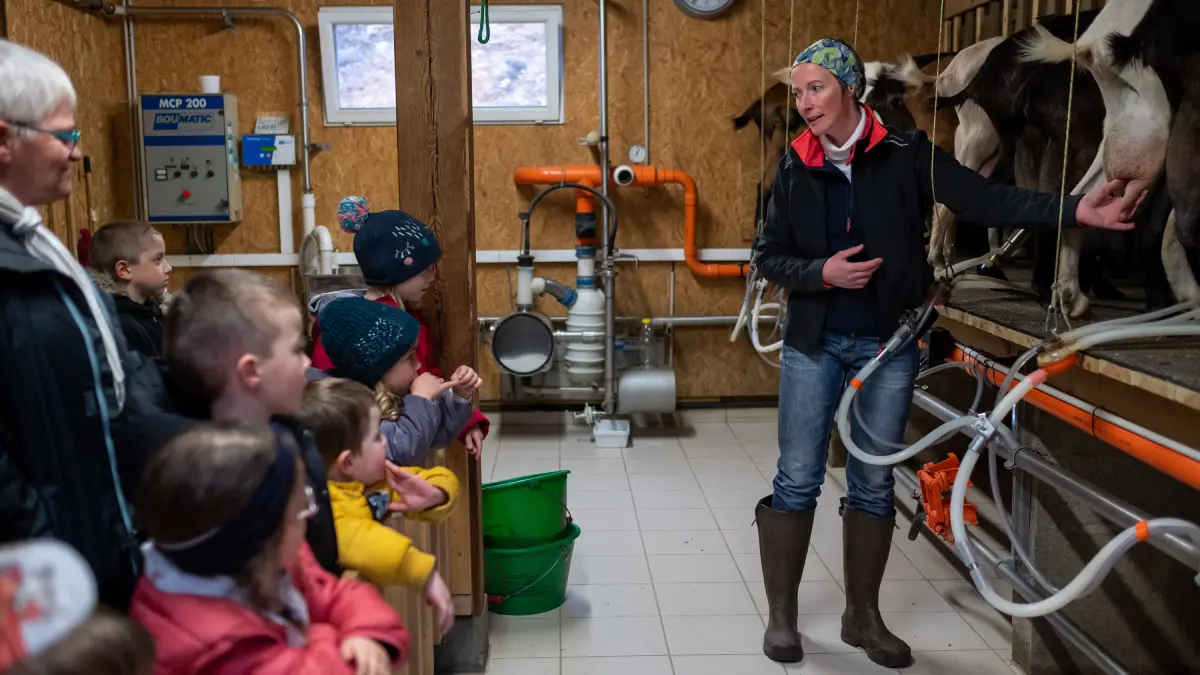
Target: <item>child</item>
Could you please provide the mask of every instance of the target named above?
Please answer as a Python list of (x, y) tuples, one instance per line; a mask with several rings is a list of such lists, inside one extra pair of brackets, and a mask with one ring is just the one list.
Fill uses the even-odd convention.
[(46, 537), (26, 540), (0, 546), (0, 670), (7, 675), (152, 675), (155, 649), (150, 635), (138, 624), (104, 607), (98, 607), (96, 579), (86, 560), (74, 549), (58, 540)]
[(439, 521), (449, 516), (455, 505), (459, 486), (456, 476), (443, 466), (426, 469), (414, 467), (388, 473), (385, 442), (380, 430), (380, 412), (372, 392), (360, 383), (344, 379), (331, 378), (309, 383), (300, 419), (314, 431), (317, 447), (326, 463), (341, 565), (359, 571), (368, 582), (381, 586), (402, 585), (423, 591), (428, 601), (435, 607), (443, 635), (453, 625), (454, 611), (450, 591), (434, 567), (434, 556), (419, 551), (408, 537), (380, 522), (391, 512), (403, 512), (420, 521)]
[(327, 353), (335, 367), (329, 374), (356, 381), (374, 389), (382, 418), (381, 431), (387, 442), (387, 458), (396, 465), (405, 466), (420, 464), (428, 453), (448, 445), (472, 419), (473, 411), (468, 399), (478, 389), (480, 378), (470, 368), (461, 368), (456, 379), (447, 382), (429, 373), (417, 374), (420, 367), (414, 356), (420, 324), (405, 312), (385, 304), (356, 297), (336, 299), (324, 306), (318, 318), (323, 324)]
[(165, 244), (162, 235), (149, 224), (137, 221), (114, 221), (103, 226), (95, 233), (90, 245), (90, 263), (98, 286), (113, 296), (120, 324), (130, 349), (152, 358), (163, 356), (163, 312), (169, 300), (167, 286), (172, 268), (166, 260)]
[[(339, 220), (343, 230), (354, 233), (354, 252), (368, 288), (364, 291), (339, 291), (315, 296), (310, 303), (310, 310), (315, 318), (325, 304), (336, 298), (358, 295), (409, 312), (420, 325), (415, 354), (420, 373), (428, 372), (438, 377), (444, 376), (437, 367), (432, 343), (420, 313), (422, 298), (434, 278), (434, 265), (441, 256), (440, 244), (427, 226), (403, 211), (393, 210), (369, 213), (367, 199), (353, 196), (344, 198), (339, 205)], [(474, 458), (479, 458), (491, 423), (476, 409), (459, 438)], [(334, 367), (325, 350), (318, 321), (313, 327), (313, 367), (326, 371)], [(461, 367), (455, 374), (456, 379), (461, 373)]]
[(306, 522), (318, 510), (292, 435), (265, 425), (204, 425), (176, 437), (149, 461), (142, 477), (138, 507), (148, 540), (142, 547), (146, 566), (134, 594), (129, 614), (149, 631), (157, 643), (156, 674), (161, 675), (243, 675), (387, 674), (406, 659), (410, 637), (393, 609), (368, 584), (337, 578), (319, 566), (305, 540)]
[(285, 428), (294, 436), (319, 508), (307, 529), (308, 543), (321, 566), (338, 575), (336, 538), (326, 483), (325, 469), (310, 432), (292, 418), (301, 410), (309, 361), (306, 355), (301, 312), (296, 297), (276, 281), (246, 270), (228, 269), (202, 273), (190, 280), (175, 296), (165, 324), (166, 406), (194, 419), (261, 425), (270, 422)]

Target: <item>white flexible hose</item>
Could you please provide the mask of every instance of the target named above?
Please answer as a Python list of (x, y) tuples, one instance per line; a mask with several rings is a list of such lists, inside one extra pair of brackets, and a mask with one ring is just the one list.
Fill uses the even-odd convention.
[(762, 290), (760, 289), (753, 307), (751, 314), (751, 320), (749, 324), (749, 330), (752, 344), (757, 351), (761, 353), (768, 353), (780, 350), (783, 345), (783, 339), (765, 346), (760, 343), (758, 325), (762, 310), (770, 310), (779, 311), (783, 310), (783, 306), (779, 303), (762, 303)]
[[(1132, 325), (1139, 325), (1163, 319), (1165, 321), (1189, 320), (1198, 314), (1197, 308), (1200, 304), (1200, 298), (1145, 314), (1093, 323), (1067, 332), (1059, 336), (1059, 340), (1065, 342), (1071, 342), (1087, 335), (1103, 332), (1113, 328)], [(1184, 311), (1182, 315), (1173, 317), (1170, 316)], [(1167, 320), (1163, 317), (1171, 317)]]
[(1181, 336), (1200, 336), (1200, 324), (1174, 325), (1151, 324), (1144, 326), (1119, 327), (1114, 329), (1084, 336), (1074, 341), (1069, 345), (1073, 351), (1081, 351), (1100, 344), (1122, 340), (1141, 339), (1156, 337)]

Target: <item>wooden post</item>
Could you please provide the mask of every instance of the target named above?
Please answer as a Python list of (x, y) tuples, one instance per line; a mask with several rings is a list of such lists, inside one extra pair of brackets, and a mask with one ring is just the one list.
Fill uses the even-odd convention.
[[(460, 365), (476, 366), (477, 323), (476, 294), (474, 283), (474, 232), (472, 114), (470, 79), (469, 8), (464, 0), (394, 0), (397, 104), (398, 193), (400, 207), (428, 224), (439, 240), (444, 255), (437, 265), (437, 279), (425, 301), (423, 316), (440, 351), (437, 362), (447, 376)], [(460, 478), (462, 502), (445, 527), (447, 546), (439, 563), (454, 596), (456, 607), (461, 614), (479, 615), (484, 609), (479, 463), (469, 458), (462, 444), (455, 443), (445, 452), (445, 464)]]
[(1011, 7), (1013, 0), (1002, 0), (1002, 7), (1001, 30), (1000, 35), (1007, 37), (1011, 34)]

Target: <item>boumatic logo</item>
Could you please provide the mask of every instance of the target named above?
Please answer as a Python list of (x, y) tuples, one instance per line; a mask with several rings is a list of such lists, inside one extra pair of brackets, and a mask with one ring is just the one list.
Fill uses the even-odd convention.
[(212, 129), (214, 116), (212, 113), (155, 113), (153, 123), (153, 131), (203, 131)]

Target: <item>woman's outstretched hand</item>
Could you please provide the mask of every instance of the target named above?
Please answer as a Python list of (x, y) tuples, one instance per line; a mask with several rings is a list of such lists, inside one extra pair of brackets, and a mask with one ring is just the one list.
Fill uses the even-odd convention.
[(1134, 226), (1132, 219), (1138, 207), (1146, 196), (1147, 190), (1136, 196), (1126, 195), (1122, 198), (1118, 198), (1117, 193), (1124, 190), (1127, 181), (1117, 179), (1090, 192), (1079, 202), (1075, 215), (1077, 224), (1083, 226), (1120, 231), (1131, 230)]

